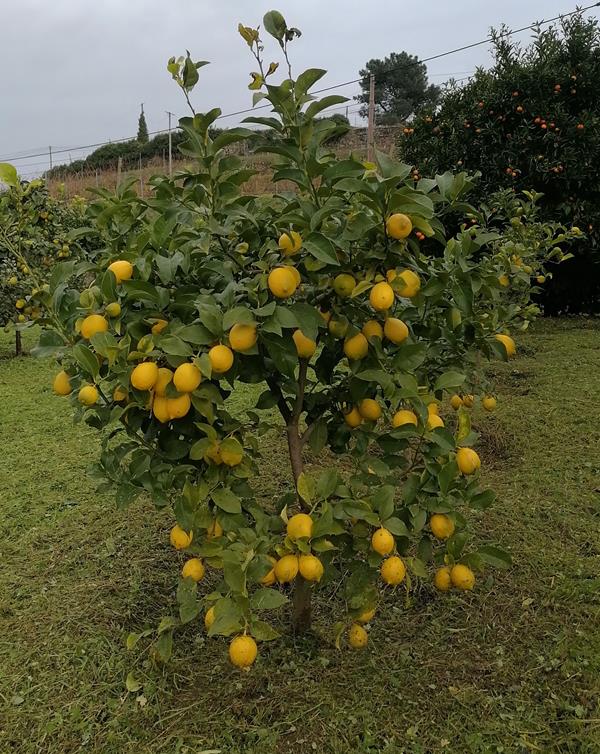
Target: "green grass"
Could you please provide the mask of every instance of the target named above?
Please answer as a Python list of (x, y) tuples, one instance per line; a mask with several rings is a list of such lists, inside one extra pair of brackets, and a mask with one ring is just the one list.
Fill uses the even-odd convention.
[[(407, 602), (402, 593), (390, 595), (372, 626), (368, 651), (357, 653), (333, 648), (328, 631), (338, 617), (339, 602), (329, 594), (316, 600), (316, 640), (296, 641), (289, 636), (261, 648), (259, 661), (250, 673), (237, 672), (227, 664), (225, 640), (206, 640), (201, 625), (192, 625), (176, 637), (173, 661), (156, 668), (142, 643), (131, 653), (124, 648), (127, 632), (153, 625), (172, 609), (180, 557), (168, 547), (169, 516), (141, 503), (119, 512), (110, 496), (96, 494), (85, 469), (95, 458), (99, 444), (93, 431), (71, 422), (69, 403), (50, 394), (52, 364), (30, 358), (8, 359), (9, 335), (0, 344), (0, 751), (24, 754), (147, 754), (197, 754), (211, 749), (229, 754), (283, 754), (315, 751), (323, 754), (544, 752), (594, 754), (600, 751), (600, 597), (600, 429), (596, 395), (600, 387), (600, 324), (589, 320), (546, 321), (520, 340), (520, 358), (492, 367), (498, 382), (499, 408), (493, 417), (474, 412), (482, 438), (485, 480), (500, 492), (495, 507), (473, 517), (476, 536), (509, 548), (515, 564), (510, 571), (485, 574), (472, 594), (437, 595), (425, 584)], [(290, 476), (277, 438), (269, 438), (260, 489), (267, 496), (286, 487)], [(126, 693), (125, 680), (131, 670), (143, 685), (138, 693)]]

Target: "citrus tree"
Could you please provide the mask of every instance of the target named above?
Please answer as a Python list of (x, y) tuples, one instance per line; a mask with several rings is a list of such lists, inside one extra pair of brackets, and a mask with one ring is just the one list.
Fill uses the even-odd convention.
[(43, 179), (36, 179), (28, 182), (19, 180), (16, 169), (11, 165), (2, 162), (0, 166), (0, 184), (4, 184), (6, 188), (0, 195), (0, 325), (7, 326), (11, 323), (17, 325), (17, 352), (20, 351), (20, 330), (39, 319), (41, 315), (39, 296), (45, 286), (54, 266), (66, 258), (80, 258), (88, 254), (89, 246), (80, 233), (75, 240), (70, 234), (82, 225), (85, 204), (79, 199), (66, 203), (51, 198)]
[(559, 26), (539, 30), (530, 47), (523, 48), (503, 35), (494, 35), (494, 64), (489, 70), (479, 69), (465, 85), (449, 88), (438, 109), (424, 108), (400, 136), (399, 150), (401, 157), (424, 174), (448, 170), (482, 171), (477, 190), (481, 201), (500, 188), (536, 191), (542, 196), (540, 203), (544, 220), (558, 222), (580, 230), (579, 243), (572, 245), (576, 256), (555, 277), (544, 303), (550, 311), (589, 311), (597, 308), (600, 280), (597, 266), (600, 237), (600, 94), (596, 83), (600, 72), (600, 28), (597, 20), (579, 13), (561, 20)]
[[(160, 621), (156, 650), (164, 660), (170, 655), (174, 628), (203, 617), (209, 635), (233, 636), (228, 652), (235, 666), (250, 667), (257, 655), (257, 643), (279, 636), (263, 612), (285, 607), (291, 594), (291, 624), (297, 633), (310, 629), (312, 593), (330, 583), (340, 583), (348, 617), (334, 625), (338, 640), (347, 629), (350, 646), (362, 647), (383, 594), (432, 578), (437, 590), (472, 589), (484, 565), (507, 566), (509, 557), (495, 545), (478, 545), (470, 539), (468, 510), (489, 507), (495, 495), (478, 484), (479, 457), (468, 411), (479, 395), (488, 411), (496, 404), (480, 365), (487, 359), (512, 357), (516, 347), (511, 333), (525, 327), (537, 309), (529, 302), (530, 275), (515, 264), (508, 289), (501, 279), (510, 263), (501, 233), (474, 225), (446, 239), (443, 218), (472, 208), (463, 199), (472, 179), (446, 174), (414, 186), (410, 168), (379, 152), (373, 165), (336, 157), (324, 144), (339, 126), (318, 115), (343, 99), (335, 94), (319, 99), (309, 93), (326, 71), (311, 68), (293, 78), (287, 47), (298, 33), (274, 10), (264, 17), (264, 29), (277, 41), (289, 71), (279, 84), (272, 83), (278, 65), (265, 65), (260, 30), (240, 25), (239, 30), (256, 61), (249, 89), (272, 113), (247, 119), (269, 133), (239, 127), (211, 138), (210, 127), (221, 111), (193, 113), (179, 123), (187, 138), (181, 150), (195, 165), (172, 178), (156, 177), (152, 197), (144, 200), (124, 186), (115, 196), (103, 191), (90, 208), (107, 250), (94, 267), (68, 260), (55, 270), (44, 300), (48, 325), (37, 351), (57, 354), (62, 367), (53, 382), (56, 393), (70, 397), (79, 417), (102, 432), (103, 445), (97, 473), (124, 507), (141, 494), (174, 511), (170, 542), (183, 556), (177, 594), (180, 615)], [(273, 180), (292, 181), (296, 191), (267, 196), (242, 195), (240, 188), (251, 174), (226, 147), (241, 138), (275, 157)], [(274, 429), (287, 445), (293, 481), (283, 495), (266, 500), (257, 493), (264, 433)], [(188, 56), (169, 60), (169, 70), (190, 103), (201, 65)], [(249, 404), (240, 408), (240, 382), (254, 386)], [(537, 264), (548, 248), (523, 250)]]

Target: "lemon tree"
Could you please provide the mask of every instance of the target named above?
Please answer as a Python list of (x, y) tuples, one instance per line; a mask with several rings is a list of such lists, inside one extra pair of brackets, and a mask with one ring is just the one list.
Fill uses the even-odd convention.
[[(190, 98), (204, 64), (183, 56), (167, 66), (193, 111), (179, 123), (187, 138), (181, 149), (195, 164), (172, 178), (155, 177), (153, 197), (143, 200), (125, 189), (113, 195), (103, 191), (89, 209), (106, 246), (95, 267), (69, 260), (56, 269), (44, 298), (48, 325), (39, 345), (40, 354), (57, 353), (60, 364), (54, 391), (70, 398), (78, 416), (102, 433), (103, 448), (96, 472), (123, 507), (142, 494), (174, 512), (170, 543), (181, 555), (177, 616), (164, 617), (157, 630), (157, 653), (166, 660), (178, 625), (202, 622), (210, 636), (232, 637), (228, 656), (238, 667), (248, 667), (257, 659), (257, 645), (279, 635), (264, 611), (289, 610), (294, 631), (310, 629), (312, 593), (337, 581), (346, 603), (346, 617), (332, 616), (332, 633), (357, 649), (365, 645), (383, 594), (412, 589), (416, 580), (431, 581), (440, 591), (473, 589), (484, 566), (508, 566), (508, 556), (493, 544), (479, 545), (470, 539), (468, 510), (488, 508), (495, 496), (477, 481), (480, 462), (468, 409), (481, 395), (492, 401), (482, 376), (482, 362), (514, 354), (516, 333), (536, 314), (527, 293), (531, 278), (524, 273), (518, 296), (498, 280), (506, 268), (502, 232), (471, 226), (448, 238), (443, 221), (465, 211), (469, 177), (444, 175), (414, 185), (410, 168), (379, 152), (371, 165), (353, 156), (339, 160), (326, 144), (340, 126), (318, 115), (345, 98), (309, 94), (326, 72), (312, 68), (292, 77), (288, 46), (299, 33), (275, 11), (266, 14), (263, 27), (277, 42), (288, 71), (277, 84), (277, 63), (265, 64), (260, 30), (240, 25), (240, 33), (257, 63), (250, 82), (254, 102), (269, 109), (246, 120), (263, 130), (240, 127), (211, 136), (210, 126), (221, 112), (194, 113)], [(266, 500), (256, 494), (265, 430), (279, 430), (289, 452), (293, 482), (281, 496)], [(297, 189), (261, 197), (241, 193), (252, 172), (226, 148), (236, 140), (248, 140), (254, 151), (273, 154), (273, 181), (291, 182)], [(258, 399), (240, 410), (239, 383), (257, 386)], [(318, 471), (304, 465), (318, 455)]]

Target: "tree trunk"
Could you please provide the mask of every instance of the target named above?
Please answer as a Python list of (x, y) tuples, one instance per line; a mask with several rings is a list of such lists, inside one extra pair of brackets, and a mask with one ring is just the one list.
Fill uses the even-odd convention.
[(21, 331), (17, 329), (15, 331), (15, 355), (18, 356), (22, 355), (22, 342)]

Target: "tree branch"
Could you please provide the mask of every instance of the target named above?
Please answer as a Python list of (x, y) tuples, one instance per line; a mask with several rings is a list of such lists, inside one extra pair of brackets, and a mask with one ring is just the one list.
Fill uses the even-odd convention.
[(281, 414), (286, 424), (290, 421), (292, 414), (291, 410), (282, 392), (280, 387), (272, 376), (266, 378), (266, 382), (270, 389), (277, 397), (277, 404)]
[(308, 363), (307, 359), (301, 359), (300, 363), (298, 379), (298, 391), (291, 419), (292, 418), (296, 424), (302, 412), (305, 391), (306, 387)]

